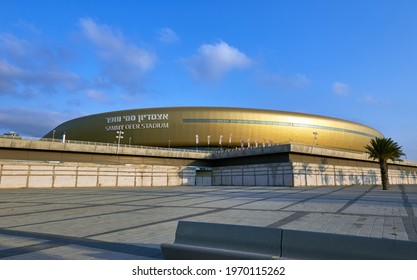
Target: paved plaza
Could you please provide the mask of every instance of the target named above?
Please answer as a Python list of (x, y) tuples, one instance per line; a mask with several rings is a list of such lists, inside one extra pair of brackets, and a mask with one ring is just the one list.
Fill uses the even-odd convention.
[(163, 242), (173, 243), (178, 220), (185, 220), (282, 228), (374, 237), (417, 241), (417, 186), (393, 186), (387, 191), (382, 191), (380, 186), (342, 187), (315, 187), (295, 188), (273, 187), (176, 187), (154, 188), (86, 188), (34, 189), (0, 189), (0, 259), (83, 259), (163, 259), (159, 246)]

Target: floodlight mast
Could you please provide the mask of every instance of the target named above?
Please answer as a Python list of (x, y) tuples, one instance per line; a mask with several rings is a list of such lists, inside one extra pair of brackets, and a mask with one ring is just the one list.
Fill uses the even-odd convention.
[(117, 155), (119, 152), (120, 143), (121, 139), (125, 138), (122, 136), (124, 133), (124, 132), (120, 130), (118, 131), (117, 132), (116, 138), (118, 139), (118, 140), (116, 152)]

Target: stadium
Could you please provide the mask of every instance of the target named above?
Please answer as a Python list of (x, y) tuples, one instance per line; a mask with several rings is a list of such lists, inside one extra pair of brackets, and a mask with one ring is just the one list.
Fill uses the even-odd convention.
[(44, 138), (62, 139), (147, 146), (199, 149), (244, 148), (266, 146), (288, 143), (298, 143), (320, 147), (363, 152), (370, 139), (383, 136), (379, 131), (370, 127), (357, 123), (340, 119), (308, 114), (280, 111), (253, 109), (217, 107), (167, 107), (165, 108), (152, 108), (117, 111), (95, 114), (74, 119), (61, 124), (46, 134)]
[[(165, 107), (115, 111), (80, 117), (60, 124), (38, 141), (8, 138), (0, 138), (0, 156), (4, 161), (0, 166), (0, 188), (21, 187), (92, 187), (121, 186), (142, 187), (179, 186), (286, 186), (290, 187), (321, 186), (376, 185), (381, 182), (378, 162), (370, 159), (364, 148), (374, 137), (384, 137), (379, 131), (368, 126), (345, 120), (316, 115), (270, 110), (219, 107)], [(406, 160), (390, 162), (389, 179), (392, 184), (404, 185), (417, 184), (417, 164)]]

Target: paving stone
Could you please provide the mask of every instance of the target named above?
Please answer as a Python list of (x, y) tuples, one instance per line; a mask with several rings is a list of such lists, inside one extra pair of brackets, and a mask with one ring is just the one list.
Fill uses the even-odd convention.
[(0, 189), (0, 259), (158, 259), (162, 258), (159, 246), (161, 242), (173, 242), (178, 220), (185, 220), (269, 227), (278, 227), (291, 229), (417, 241), (417, 186), (392, 187), (386, 192), (374, 186), (280, 188), (227, 186), (211, 187), (148, 187), (38, 189)]

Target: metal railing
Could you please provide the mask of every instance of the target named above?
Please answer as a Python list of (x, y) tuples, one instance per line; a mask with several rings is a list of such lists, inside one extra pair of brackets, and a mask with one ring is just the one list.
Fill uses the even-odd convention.
[[(189, 152), (193, 152), (208, 155), (233, 152), (238, 151), (260, 149), (265, 149), (278, 146), (289, 144), (293, 144), (301, 146), (310, 147), (313, 149), (317, 146), (302, 143), (294, 142), (272, 143), (268, 144), (264, 146), (263, 145), (247, 147), (233, 147), (213, 149), (209, 150), (199, 149), (175, 148), (161, 147), (138, 145), (134, 145), (111, 143), (100, 142), (86, 141), (74, 140), (66, 139), (64, 143), (77, 144), (96, 146), (117, 147), (121, 147), (137, 149), (145, 149), (167, 151)], [(8, 139), (26, 141), (37, 141), (48, 142), (63, 143), (63, 139), (43, 138), (36, 137), (18, 136), (0, 135), (0, 139)], [(404, 165), (417, 166), (416, 162), (405, 160), (400, 161), (396, 161), (393, 163), (400, 165)], [(355, 151), (350, 151), (348, 152), (364, 156), (367, 156), (367, 153), (363, 152)], [(330, 149), (343, 152), (346, 152), (346, 150), (335, 148)]]
[(85, 145), (99, 146), (114, 147), (121, 147), (137, 149), (141, 149), (162, 150), (169, 151), (190, 152), (194, 152), (204, 154), (211, 154), (211, 151), (199, 150), (186, 149), (176, 148), (170, 148), (150, 146), (136, 145), (121, 144), (113, 143), (98, 142), (88, 141), (73, 140), (67, 139), (64, 142), (62, 139), (44, 138), (31, 137), (21, 136), (7, 136), (1, 135), (0, 138), (11, 139), (15, 140), (30, 141), (48, 142), (61, 143), (78, 144)]
[(184, 148), (159, 147), (153, 146), (135, 145), (112, 143), (102, 142), (86, 141), (66, 139), (63, 141), (62, 139), (52, 138), (29, 137), (25, 136), (16, 136), (0, 135), (0, 138), (12, 139), (16, 140), (37, 141), (47, 142), (64, 143), (77, 144), (98, 146), (117, 147), (121, 147), (142, 149), (163, 150), (175, 151), (186, 152), (193, 152), (205, 154), (220, 153), (225, 153), (229, 152), (246, 150), (266, 148), (286, 144), (292, 144), (288, 142), (282, 143), (269, 143), (263, 147), (263, 145), (247, 147), (242, 147), (212, 148), (208, 150), (201, 147), (201, 149), (189, 148), (190, 149)]
[(98, 146), (115, 147), (119, 147), (142, 149), (160, 150), (186, 152), (194, 152), (203, 154), (226, 153), (247, 150), (262, 149), (279, 146), (289, 144), (295, 144), (305, 146), (311, 146), (301, 143), (290, 142), (274, 143), (269, 143), (265, 145), (252, 146), (248, 147), (236, 147), (212, 148), (208, 150), (201, 147), (201, 149), (189, 148), (174, 148), (150, 146), (112, 143), (103, 142), (85, 141), (66, 139), (64, 141), (61, 139), (32, 137), (22, 136), (14, 136), (0, 135), (0, 138), (12, 139), (16, 140), (37, 141), (48, 142), (63, 143), (76, 144)]

